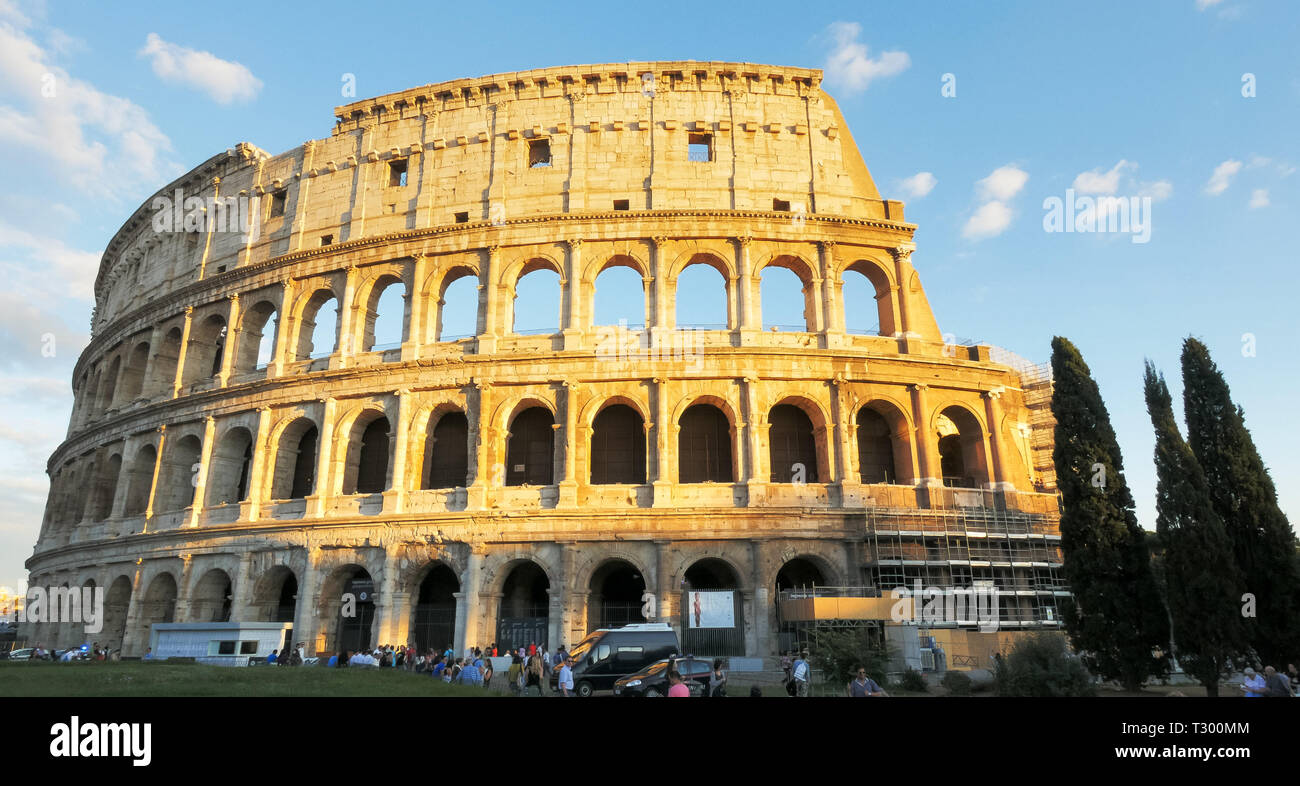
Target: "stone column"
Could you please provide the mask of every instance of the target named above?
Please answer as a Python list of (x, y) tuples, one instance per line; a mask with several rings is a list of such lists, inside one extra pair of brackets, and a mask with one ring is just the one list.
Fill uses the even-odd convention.
[(486, 259), (479, 284), (480, 298), (478, 321), (478, 329), (477, 354), (495, 354), (501, 331), (500, 321), (501, 295), (499, 282), (500, 246), (494, 245), (486, 248)]
[(575, 570), (576, 556), (575, 544), (571, 542), (557, 543), (561, 551), (560, 557), (562, 580), (563, 584), (559, 589), (560, 615), (558, 639), (556, 645), (563, 644), (570, 649), (577, 643), (582, 632), (574, 630), (574, 610), (571, 595)]
[(478, 645), (481, 627), (479, 601), (482, 562), (484, 557), (481, 547), (470, 547), (464, 579), (461, 583), (461, 591), (458, 595), (458, 601), (455, 651), (458, 655), (463, 653), (467, 647)]
[(845, 394), (843, 375), (836, 375), (831, 381), (831, 414), (832, 422), (828, 431), (829, 440), (828, 449), (833, 452), (828, 457), (833, 477), (831, 481), (839, 490), (841, 496), (840, 503), (843, 504), (843, 491), (845, 483), (849, 481), (847, 472), (848, 462), (848, 433), (852, 426), (846, 422), (842, 399)]
[(412, 282), (407, 288), (406, 296), (408, 307), (409, 319), (406, 336), (401, 348), (401, 360), (406, 361), (418, 359), (424, 341), (424, 327), (427, 317), (428, 297), (423, 289), (428, 273), (429, 259), (425, 253), (415, 253), (412, 268)]
[(320, 621), (318, 615), (319, 572), (321, 553), (319, 547), (308, 545), (305, 550), (306, 557), (302, 580), (298, 587), (297, 601), (293, 629), (295, 641), (301, 641), (306, 645), (308, 656), (317, 654), (317, 632)]
[(895, 260), (895, 268), (898, 291), (897, 301), (898, 311), (896, 327), (903, 337), (920, 337), (914, 331), (909, 318), (910, 306), (910, 295), (907, 289), (907, 275), (911, 269), (909, 259), (915, 248), (914, 244), (908, 243), (891, 250)]
[(357, 339), (358, 325), (357, 313), (364, 307), (358, 303), (356, 297), (357, 280), (359, 275), (356, 265), (349, 265), (346, 269), (345, 288), (339, 311), (339, 351), (331, 359), (331, 368), (339, 368), (351, 365), (359, 348)]
[(269, 485), (274, 473), (273, 468), (269, 466), (268, 458), (271, 454), (270, 434), (271, 428), (271, 411), (269, 406), (259, 407), (259, 412), (257, 431), (253, 439), (253, 454), (249, 475), (247, 500), (241, 504), (240, 521), (257, 521), (261, 516), (261, 507), (269, 499), (270, 493)]
[(108, 518), (113, 521), (123, 518), (132, 476), (132, 470), (139, 448), (136, 436), (125, 438), (123, 443), (122, 456), (122, 462), (119, 472), (113, 498), (113, 503)]
[(296, 352), (296, 344), (291, 348), (289, 343), (297, 329), (297, 320), (291, 318), (290, 312), (293, 308), (293, 293), (292, 284), (289, 280), (281, 281), (280, 303), (277, 318), (274, 354), (268, 367), (268, 377), (283, 377), (285, 364), (294, 359), (289, 356), (291, 352)]
[(655, 394), (654, 434), (655, 438), (655, 469), (653, 483), (653, 507), (672, 507), (674, 478), (670, 461), (675, 452), (671, 443), (675, 430), (675, 424), (670, 422), (668, 403), (668, 395), (669, 379), (658, 377), (653, 379)]
[(752, 650), (747, 643), (747, 654), (758, 657), (765, 657), (775, 653), (775, 643), (770, 637), (770, 619), (772, 612), (772, 604), (770, 590), (765, 581), (762, 568), (763, 564), (761, 542), (757, 540), (750, 540), (750, 552), (752, 565), (753, 599), (753, 645)]
[(203, 439), (197, 474), (194, 478), (194, 496), (186, 517), (186, 526), (195, 527), (199, 525), (206, 502), (206, 484), (211, 470), (213, 447), (215, 436), (215, 419), (209, 415), (205, 420)]
[(408, 472), (407, 461), (409, 433), (408, 422), (412, 405), (410, 389), (401, 389), (396, 392), (397, 410), (389, 436), (393, 451), (392, 460), (390, 464), (390, 480), (387, 491), (383, 493), (383, 508), (385, 512), (401, 513), (404, 509), (407, 495), (407, 476)]
[(225, 336), (221, 367), (217, 377), (217, 386), (222, 387), (226, 386), (234, 366), (235, 357), (239, 344), (238, 337), (240, 333), (239, 325), (240, 317), (239, 299), (237, 294), (233, 294), (228, 297), (229, 301)]
[[(164, 337), (161, 324), (156, 324), (151, 331), (149, 342), (149, 353), (145, 367), (142, 371), (142, 379), (138, 399), (150, 399), (159, 391), (154, 378), (157, 372), (156, 365)], [(74, 405), (74, 423), (78, 415)]]
[(836, 241), (823, 241), (818, 244), (819, 248), (819, 262), (821, 281), (822, 309), (822, 330), (824, 338), (823, 346), (827, 348), (842, 346), (844, 332), (842, 306), (837, 303), (840, 277), (836, 269), (835, 251)]
[(675, 323), (674, 305), (670, 296), (669, 265), (665, 250), (668, 238), (664, 236), (656, 236), (651, 238), (650, 246), (652, 254), (651, 281), (651, 319), (649, 325), (652, 347), (662, 346), (668, 334), (673, 330)]
[(159, 435), (156, 452), (156, 456), (148, 494), (148, 498), (144, 513), (145, 523), (141, 532), (148, 531), (148, 526), (153, 517), (153, 510), (156, 499), (159, 479), (164, 460), (164, 450), (166, 446), (166, 424), (162, 424), (158, 428)]
[(743, 381), (743, 388), (748, 468), (746, 482), (749, 489), (749, 505), (762, 505), (762, 492), (770, 477), (768, 458), (763, 449), (764, 415), (759, 411), (757, 397), (758, 378), (746, 377)]
[(175, 376), (173, 381), (171, 394), (173, 398), (179, 396), (183, 385), (185, 366), (187, 361), (188, 349), (192, 327), (192, 320), (193, 306), (186, 306), (184, 310), (184, 318), (176, 365)]
[(143, 600), (141, 596), (142, 587), (143, 559), (137, 558), (136, 567), (132, 580), (132, 587), (126, 617), (121, 653), (121, 657), (137, 657), (143, 654), (146, 644), (141, 644), (142, 633), (139, 629)]
[(385, 551), (376, 612), (378, 623), (378, 645), (391, 644), (405, 644), (405, 641), (397, 642), (394, 638), (400, 617), (403, 613), (405, 604), (397, 596), (397, 587), (396, 576), (399, 564), (398, 548), (390, 545), (385, 547)]
[(584, 323), (583, 324), (582, 259), (581, 250), (583, 239), (575, 238), (566, 241), (568, 250), (565, 279), (561, 282), (563, 289), (565, 312), (562, 329), (565, 350), (581, 349)]
[(579, 484), (576, 457), (578, 438), (578, 421), (577, 416), (579, 383), (564, 380), (562, 384), (565, 391), (564, 426), (563, 478), (558, 485), (559, 498), (557, 505), (563, 508), (577, 508), (577, 488)]
[(741, 332), (741, 344), (752, 344), (755, 338), (762, 328), (759, 301), (761, 294), (761, 288), (751, 272), (750, 246), (753, 238), (749, 236), (736, 237), (737, 251), (736, 263), (737, 267), (738, 302), (737, 326)]
[(175, 622), (194, 622), (191, 616), (190, 601), (192, 594), (192, 579), (193, 559), (192, 554), (181, 554), (180, 558), (182, 563), (180, 576), (177, 583), (178, 585), (173, 616)]
[(672, 542), (664, 540), (654, 540), (656, 556), (656, 587), (657, 621), (669, 624), (676, 630), (681, 628), (675, 614), (678, 604), (678, 587), (673, 584), (671, 557), (669, 550)]
[(917, 485), (938, 487), (943, 485), (941, 465), (937, 453), (937, 447), (929, 428), (929, 408), (927, 398), (928, 384), (912, 384), (908, 386), (912, 394), (913, 420), (915, 424), (914, 439), (920, 474)]
[(232, 597), (230, 621), (235, 622), (251, 621), (255, 617), (249, 608), (252, 591), (252, 553), (247, 551), (241, 554), (232, 590)]
[(990, 487), (996, 490), (1008, 491), (1016, 488), (1008, 476), (1008, 464), (1005, 453), (1006, 441), (1003, 437), (1001, 425), (1002, 415), (999, 399), (1005, 389), (999, 386), (981, 394), (984, 399), (986, 418), (988, 422), (988, 437), (990, 450), (989, 473)]
[(317, 463), (313, 493), (306, 498), (306, 518), (318, 518), (324, 516), (328, 501), (333, 497), (330, 474), (333, 457), (334, 427), (336, 401), (332, 396), (323, 400), (323, 412), (317, 451)]
[(307, 175), (314, 165), (315, 140), (308, 140), (303, 144), (302, 153), (301, 171), (296, 175), (298, 183), (295, 205), (295, 212), (291, 233), (290, 248), (295, 252), (303, 249), (306, 230), (306, 214), (308, 202), (308, 198), (314, 178)]
[(477, 395), (477, 405), (470, 404), (468, 416), (469, 424), (469, 431), (468, 435), (470, 452), (473, 457), (473, 478), (467, 490), (467, 508), (471, 510), (483, 510), (488, 506), (492, 492), (493, 474), (490, 464), (490, 457), (494, 430), (489, 422), (491, 415), (491, 382), (476, 380), (472, 383)]

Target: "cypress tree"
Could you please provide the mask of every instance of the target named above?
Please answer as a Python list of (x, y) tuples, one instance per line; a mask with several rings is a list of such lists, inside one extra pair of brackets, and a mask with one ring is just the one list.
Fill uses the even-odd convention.
[(1108, 414), (1097, 387), (1078, 350), (1066, 339), (1057, 336), (1052, 343), (1053, 392), (1052, 411), (1056, 420), (1054, 459), (1062, 502), (1061, 529), (1064, 572), (1073, 597), (1062, 608), (1067, 631), (1091, 672), (1108, 679), (1118, 679), (1127, 689), (1136, 690), (1151, 676), (1163, 676), (1168, 669), (1169, 620), (1152, 573), (1145, 535), (1137, 523), (1133, 499), (1124, 478), (1122, 458)]
[(1233, 549), (1221, 519), (1212, 504), (1205, 474), (1178, 430), (1166, 381), (1148, 360), (1144, 377), (1144, 393), (1156, 436), (1155, 459), (1157, 474), (1157, 529), (1164, 548), (1163, 559), (1167, 601), (1178, 658), (1185, 671), (1205, 687), (1208, 696), (1217, 696), (1219, 683), (1242, 648), (1239, 575), (1234, 561), (1225, 558)]
[(1228, 386), (1203, 343), (1190, 337), (1183, 344), (1184, 406), (1190, 447), (1204, 471), (1212, 504), (1223, 521), (1246, 593), (1253, 597), (1254, 609), (1245, 597), (1241, 600), (1244, 629), (1249, 643), (1266, 664), (1285, 669), (1286, 663), (1296, 657), (1300, 636), (1297, 597), (1300, 592), (1300, 575), (1297, 571), (1296, 536), (1278, 505), (1275, 487), (1244, 423), (1244, 411), (1233, 403)]

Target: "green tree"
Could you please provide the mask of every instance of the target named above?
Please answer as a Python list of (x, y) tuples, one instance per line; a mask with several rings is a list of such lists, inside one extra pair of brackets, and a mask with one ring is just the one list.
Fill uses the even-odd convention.
[[(1245, 590), (1254, 599), (1254, 616), (1244, 615), (1243, 624), (1248, 642), (1266, 663), (1284, 668), (1287, 661), (1295, 658), (1300, 639), (1297, 615), (1300, 575), (1297, 571), (1296, 537), (1277, 503), (1276, 489), (1244, 423), (1244, 411), (1233, 403), (1228, 386), (1204, 344), (1191, 337), (1184, 342), (1181, 360), (1184, 386), (1184, 405), (1190, 447), (1205, 474), (1212, 503), (1224, 524)], [(1251, 611), (1244, 599), (1241, 611)]]
[(1070, 696), (1092, 696), (1095, 692), (1092, 677), (1081, 661), (1071, 656), (1066, 648), (1064, 638), (1057, 634), (1039, 632), (1018, 639), (1010, 654), (997, 662), (995, 669), (995, 690), (999, 696), (1055, 697)]
[(1107, 679), (1117, 679), (1129, 690), (1138, 690), (1148, 678), (1163, 676), (1168, 670), (1169, 622), (1167, 612), (1152, 574), (1145, 535), (1137, 523), (1133, 499), (1124, 478), (1121, 454), (1101, 394), (1078, 350), (1066, 339), (1057, 336), (1052, 343), (1053, 394), (1052, 410), (1056, 423), (1053, 455), (1062, 501), (1061, 529), (1064, 573), (1073, 596), (1061, 605), (1067, 632), (1090, 671)]
[(1241, 587), (1235, 562), (1224, 557), (1233, 550), (1221, 518), (1212, 504), (1205, 474), (1178, 430), (1166, 381), (1148, 360), (1144, 377), (1144, 394), (1156, 436), (1155, 463), (1157, 474), (1157, 528), (1162, 544), (1165, 587), (1177, 657), (1186, 672), (1198, 680), (1210, 696), (1218, 696), (1218, 682), (1228, 674), (1231, 660), (1243, 650), (1239, 600)]

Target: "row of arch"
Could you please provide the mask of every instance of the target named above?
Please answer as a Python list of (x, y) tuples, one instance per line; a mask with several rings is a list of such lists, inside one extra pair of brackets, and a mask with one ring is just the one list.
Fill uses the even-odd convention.
[[(666, 267), (664, 287), (655, 286), (654, 266), (631, 248), (599, 258), (587, 268), (574, 292), (563, 255), (530, 253), (508, 262), (499, 261), (497, 250), (444, 264), (431, 271), (426, 257), (347, 269), (264, 288), (191, 309), (117, 344), (75, 380), (74, 429), (119, 406), (164, 395), (175, 395), (213, 381), (220, 386), (235, 378), (283, 371), (283, 365), (325, 357), (343, 357), (477, 336), (586, 330), (600, 324), (725, 329), (778, 327), (810, 332), (833, 330), (896, 336), (907, 328), (902, 298), (917, 285), (914, 279), (901, 295), (894, 264), (863, 257), (837, 267), (833, 259), (820, 264), (789, 253), (774, 254), (745, 274), (747, 254), (734, 255), (721, 248), (685, 252)], [(579, 244), (570, 244), (567, 267), (580, 264)], [(830, 266), (833, 271), (824, 283), (820, 269)]]
[[(547, 643), (553, 648), (567, 641), (545, 641), (558, 581), (543, 564), (524, 556), (505, 562), (494, 576), (480, 576), (479, 593), (495, 601), (487, 607), (464, 610), (463, 574), (450, 562), (435, 558), (413, 573), (411, 581), (394, 586), (397, 598), (384, 598), (405, 620), (393, 631), (381, 631), (373, 601), (360, 600), (353, 614), (343, 616), (341, 597), (360, 580), (379, 584), (363, 564), (347, 563), (336, 566), (321, 578), (316, 593), (306, 590), (298, 571), (280, 563), (249, 578), (250, 586), (237, 600), (235, 578), (219, 566), (196, 572), (187, 593), (181, 585), (185, 578), (164, 567), (137, 588), (129, 575), (119, 574), (106, 586), (103, 623), (95, 641), (130, 656), (141, 654), (149, 642), (152, 625), (175, 622), (280, 622), (303, 626), (307, 619), (319, 620), (318, 630), (295, 630), (295, 639), (315, 634), (309, 646), (320, 652), (411, 642), (422, 650), (455, 646), (458, 626), (474, 611), (485, 618), (486, 626), (475, 624), (487, 643), (495, 641), (504, 648)], [(645, 590), (664, 592), (641, 565), (630, 559), (613, 555), (597, 558), (574, 589), (585, 598), (586, 630), (644, 621), (642, 610)], [(703, 556), (685, 563), (679, 585), (683, 590), (750, 590), (736, 566), (724, 558)], [(818, 555), (788, 556), (772, 576), (771, 599), (790, 587), (832, 583), (840, 579), (835, 567)], [(33, 640), (57, 646), (80, 645), (78, 626), (70, 624), (36, 631)], [(94, 589), (97, 583), (92, 577), (81, 586)], [(383, 635), (392, 635), (396, 640), (378, 640)]]
[[(153, 442), (140, 443), (130, 457), (124, 444), (102, 449), (58, 470), (52, 481), (45, 525), (57, 527), (182, 510), (244, 503), (255, 497), (266, 502), (304, 499), (316, 495), (367, 495), (393, 490), (456, 489), (475, 483), (480, 437), (464, 408), (448, 402), (412, 418), (409, 430), (395, 427), (400, 418), (381, 402), (357, 406), (330, 424), (334, 439), (322, 441), (322, 416), (305, 411), (283, 417), (258, 439), (259, 420), (236, 416), (211, 429), (212, 449), (204, 456), (204, 433), (181, 429), (159, 449)], [(644, 403), (620, 394), (590, 405), (579, 425), (586, 459), (581, 482), (588, 485), (641, 484), (657, 478), (648, 413)], [(678, 484), (733, 483), (747, 479), (743, 459), (746, 447), (734, 408), (725, 400), (707, 396), (683, 400), (674, 416), (675, 478)], [(484, 482), (502, 486), (551, 486), (564, 477), (568, 436), (551, 403), (535, 397), (501, 405), (503, 451)], [(784, 397), (766, 412), (768, 483), (827, 483), (831, 479), (828, 419), (818, 405), (804, 398)], [(912, 485), (918, 482), (910, 417), (889, 400), (877, 399), (860, 406), (852, 417), (858, 482)], [(932, 428), (945, 484), (978, 488), (989, 481), (983, 423), (964, 406), (952, 404), (936, 411)], [(264, 452), (264, 469), (255, 478), (257, 452)], [(398, 468), (400, 439), (405, 439), (405, 465)], [(318, 480), (323, 472), (332, 481), (323, 489)], [(338, 443), (332, 454), (322, 455), (322, 447)]]

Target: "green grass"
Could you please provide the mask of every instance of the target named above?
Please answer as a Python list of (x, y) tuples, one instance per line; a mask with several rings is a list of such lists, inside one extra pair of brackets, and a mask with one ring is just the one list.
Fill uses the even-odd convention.
[(127, 697), (228, 697), (251, 696), (280, 697), (389, 697), (488, 696), (496, 694), (471, 686), (449, 685), (428, 676), (387, 669), (304, 667), (219, 667), (190, 663), (127, 662), (102, 663), (6, 663), (0, 662), (0, 697), (55, 697), (78, 696)]

